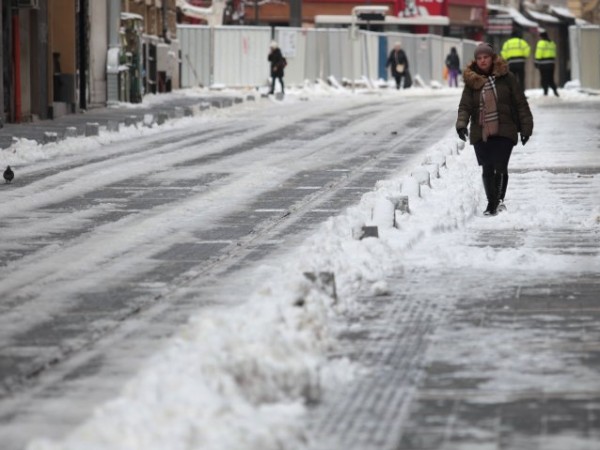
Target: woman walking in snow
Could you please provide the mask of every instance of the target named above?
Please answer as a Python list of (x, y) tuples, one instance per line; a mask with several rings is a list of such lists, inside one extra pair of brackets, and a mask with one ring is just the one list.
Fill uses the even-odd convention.
[(283, 95), (285, 91), (283, 78), (284, 76), (284, 69), (286, 64), (285, 59), (276, 41), (272, 41), (270, 45), (270, 52), (268, 56), (268, 61), (270, 62), (271, 74), (271, 86), (269, 94), (274, 94), (276, 80), (278, 79), (281, 85), (281, 91)]
[(460, 59), (457, 52), (456, 48), (452, 47), (449, 54), (447, 55), (445, 60), (445, 64), (448, 70), (448, 86), (451, 87), (453, 86), (458, 87), (458, 77), (460, 70)]
[(478, 163), (482, 168), (483, 183), (488, 203), (483, 215), (496, 215), (498, 211), (505, 210), (504, 200), (508, 179), (508, 165), (513, 147), (518, 143), (518, 132), (524, 146), (533, 132), (533, 118), (527, 100), (514, 75), (509, 71), (507, 62), (495, 53), (491, 45), (486, 43), (481, 43), (475, 48), (474, 59), (465, 69), (463, 73), (464, 87), (458, 109), (456, 128), (459, 138), (465, 142), (469, 132), (467, 128), (470, 121), (470, 143), (474, 145)]
[(409, 74), (408, 70), (409, 66), (406, 54), (401, 47), (401, 42), (396, 42), (388, 57), (386, 63), (386, 67), (390, 67), (391, 73), (396, 83), (396, 89), (400, 89), (401, 87), (406, 88), (410, 87)]

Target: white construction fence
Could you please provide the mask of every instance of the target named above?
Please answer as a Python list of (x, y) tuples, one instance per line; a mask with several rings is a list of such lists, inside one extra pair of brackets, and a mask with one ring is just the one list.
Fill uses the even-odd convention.
[[(471, 57), (477, 42), (430, 35), (417, 35), (406, 33), (381, 33), (358, 30), (353, 34), (347, 29), (311, 29), (282, 27), (275, 29), (274, 36), (288, 62), (285, 72), (285, 84), (300, 85), (309, 80), (326, 79), (333, 75), (338, 81), (363, 80), (369, 82), (390, 77), (385, 65), (387, 57), (395, 42), (400, 41), (409, 61), (409, 69), (413, 78), (417, 75), (427, 84), (434, 80), (442, 82), (443, 62), (451, 47), (455, 47), (462, 62)], [(181, 25), (177, 28), (181, 47), (181, 87), (222, 85), (237, 87), (254, 87), (267, 85), (269, 76), (269, 65), (267, 58), (273, 31), (268, 27), (231, 26), (217, 27)]]
[(571, 78), (575, 80), (579, 80), (582, 87), (596, 90), (600, 90), (600, 26), (596, 25), (577, 25), (569, 27), (571, 62)]
[[(311, 29), (282, 27), (274, 29), (274, 36), (288, 62), (285, 72), (285, 84), (300, 85), (307, 80), (314, 81), (333, 77), (339, 81), (363, 80), (370, 84), (379, 79), (389, 79), (389, 72), (385, 66), (388, 54), (395, 42), (400, 42), (409, 59), (409, 69), (413, 79), (417, 76), (426, 84), (436, 81), (443, 84), (442, 75), (445, 58), (451, 47), (455, 47), (463, 64), (470, 60), (476, 45), (475, 41), (429, 35), (390, 32), (382, 33), (357, 30), (354, 34), (348, 29)], [(237, 26), (216, 27), (183, 25), (178, 27), (181, 50), (181, 87), (224, 85), (234, 87), (254, 87), (267, 85), (270, 73), (267, 58), (273, 30), (269, 27)], [(580, 80), (581, 87), (600, 90), (600, 25), (578, 25), (569, 28), (572, 79)]]

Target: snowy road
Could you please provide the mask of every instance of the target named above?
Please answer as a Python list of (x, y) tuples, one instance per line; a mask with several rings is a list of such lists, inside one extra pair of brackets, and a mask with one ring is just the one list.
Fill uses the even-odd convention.
[[(381, 179), (406, 167), (426, 148), (445, 136), (454, 123), (455, 96), (390, 98), (367, 96), (361, 100), (329, 99), (264, 106), (243, 106), (227, 115), (182, 120), (180, 124), (68, 155), (16, 168), (15, 184), (3, 186), (0, 192), (0, 281), (0, 435), (7, 450), (22, 448), (30, 430), (58, 437), (80, 422), (96, 403), (110, 397), (160, 343), (199, 308), (237, 304), (261, 281), (248, 277), (249, 269), (301, 242), (316, 225), (357, 201)], [(68, 397), (69, 410), (54, 415)]]

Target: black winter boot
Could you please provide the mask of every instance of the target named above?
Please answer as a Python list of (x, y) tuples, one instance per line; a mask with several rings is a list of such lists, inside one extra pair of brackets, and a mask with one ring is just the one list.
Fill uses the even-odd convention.
[(488, 202), (487, 207), (483, 214), (489, 216), (493, 216), (497, 214), (498, 198), (496, 184), (495, 175), (484, 175), (482, 176), (484, 188)]
[(507, 209), (504, 203), (504, 200), (507, 188), (508, 178), (508, 173), (496, 173), (495, 175), (497, 192), (498, 194), (498, 201), (497, 210), (498, 212), (505, 211)]

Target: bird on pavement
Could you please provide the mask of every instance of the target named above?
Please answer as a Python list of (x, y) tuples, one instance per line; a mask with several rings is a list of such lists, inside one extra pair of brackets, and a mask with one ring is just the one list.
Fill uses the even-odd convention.
[(4, 178), (6, 183), (10, 183), (13, 179), (14, 177), (14, 173), (11, 169), (10, 166), (7, 166), (7, 167), (3, 174)]

